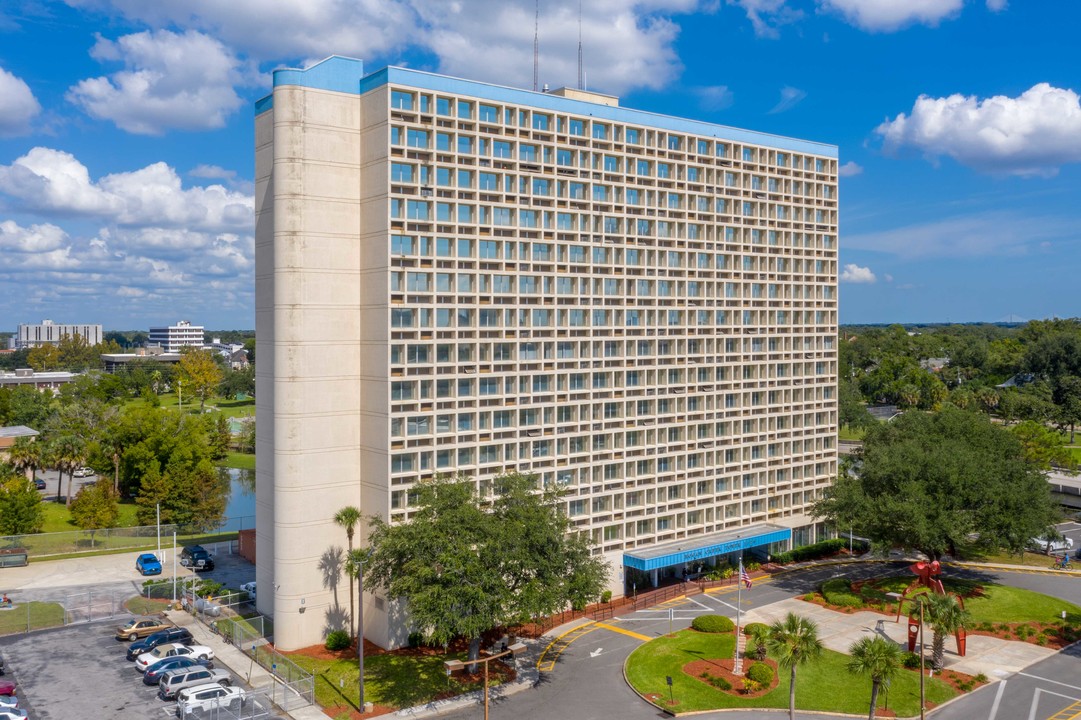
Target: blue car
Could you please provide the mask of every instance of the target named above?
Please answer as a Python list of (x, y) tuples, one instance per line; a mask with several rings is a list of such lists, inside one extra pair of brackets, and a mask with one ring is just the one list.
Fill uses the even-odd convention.
[(152, 575), (160, 575), (162, 571), (161, 563), (155, 555), (151, 553), (147, 553), (139, 556), (136, 561), (135, 567), (143, 576)]

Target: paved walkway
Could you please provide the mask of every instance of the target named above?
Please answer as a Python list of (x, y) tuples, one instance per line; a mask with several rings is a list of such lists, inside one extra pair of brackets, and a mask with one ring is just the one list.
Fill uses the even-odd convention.
[[(782, 619), (789, 611), (811, 619), (818, 624), (820, 637), (826, 648), (846, 654), (850, 646), (862, 637), (876, 634), (907, 646), (907, 622), (895, 623), (893, 618), (879, 613), (865, 611), (848, 614), (832, 610), (797, 599), (788, 599), (748, 612), (743, 615), (745, 623), (756, 622), (770, 623)], [(945, 666), (949, 669), (975, 676), (981, 673), (991, 678), (999, 677), (1022, 670), (1026, 667), (1056, 654), (1055, 650), (1025, 642), (1004, 640), (982, 635), (968, 635), (966, 657), (956, 655), (956, 642), (951, 638), (946, 641)], [(925, 627), (925, 644), (930, 645), (931, 635), (929, 628)]]

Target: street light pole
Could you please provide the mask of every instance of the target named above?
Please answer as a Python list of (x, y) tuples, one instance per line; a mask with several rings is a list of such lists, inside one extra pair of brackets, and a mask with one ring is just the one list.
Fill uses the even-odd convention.
[[(489, 714), (489, 662), (508, 656), (519, 656), (527, 650), (526, 645), (518, 641), (500, 652), (487, 657), (469, 661), (469, 664), (482, 663), (484, 667), (484, 681), (483, 696), (484, 720), (488, 720)], [(453, 672), (464, 668), (468, 664), (457, 660), (444, 661), (448, 678)]]
[(363, 561), (358, 566), (358, 635), (357, 639), (358, 649), (359, 683), (359, 708), (362, 715), (365, 711), (364, 658), (364, 649), (363, 645), (364, 639), (363, 596)]
[(160, 563), (162, 558), (161, 553), (160, 522), (160, 503), (156, 503), (156, 516), (157, 538), (157, 556)]
[(921, 720), (925, 720), (925, 693), (924, 642), (924, 603), (922, 599), (919, 603), (920, 617), (919, 642), (920, 648), (920, 716)]

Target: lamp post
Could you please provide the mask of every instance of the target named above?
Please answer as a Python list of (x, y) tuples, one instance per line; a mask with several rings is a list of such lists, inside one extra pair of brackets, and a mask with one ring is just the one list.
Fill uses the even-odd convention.
[[(517, 656), (523, 654), (527, 648), (523, 643), (519, 642), (511, 645), (501, 652), (472, 661), (468, 664), (482, 663), (484, 667), (483, 705), (484, 709), (484, 720), (488, 720), (489, 706), (488, 688), (489, 680), (489, 662), (508, 656)], [(447, 660), (444, 664), (448, 677), (454, 672), (463, 669), (467, 663), (456, 660)]]
[[(358, 585), (358, 612), (357, 616), (358, 622), (357, 634), (359, 681), (359, 709), (362, 715), (365, 711), (364, 659), (363, 634), (364, 623), (363, 606), (363, 576), (364, 564), (369, 560), (370, 550), (354, 549), (349, 557), (349, 562), (355, 569)], [(349, 569), (347, 565), (347, 573)]]

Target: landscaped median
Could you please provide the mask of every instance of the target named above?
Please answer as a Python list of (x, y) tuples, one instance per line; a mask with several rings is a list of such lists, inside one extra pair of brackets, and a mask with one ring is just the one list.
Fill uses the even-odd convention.
[[(626, 660), (625, 675), (630, 686), (644, 698), (663, 710), (677, 714), (720, 709), (749, 708), (788, 708), (790, 673), (783, 670), (777, 673), (776, 686), (766, 692), (746, 694), (737, 689), (723, 690), (717, 687), (715, 677), (725, 677), (731, 668), (735, 649), (734, 632), (708, 633), (687, 629), (652, 640), (637, 648)], [(847, 713), (866, 716), (871, 692), (870, 678), (853, 675), (847, 668), (849, 656), (825, 649), (820, 657), (799, 667), (796, 688), (796, 706), (798, 710)], [(913, 716), (919, 713), (919, 672), (902, 671), (893, 678), (887, 697), (880, 694), (879, 701), (899, 716)], [(958, 690), (937, 677), (926, 680), (926, 697), (929, 703), (937, 705), (957, 695)], [(667, 686), (666, 677), (672, 677), (672, 687)], [(754, 661), (746, 658), (745, 669)]]

